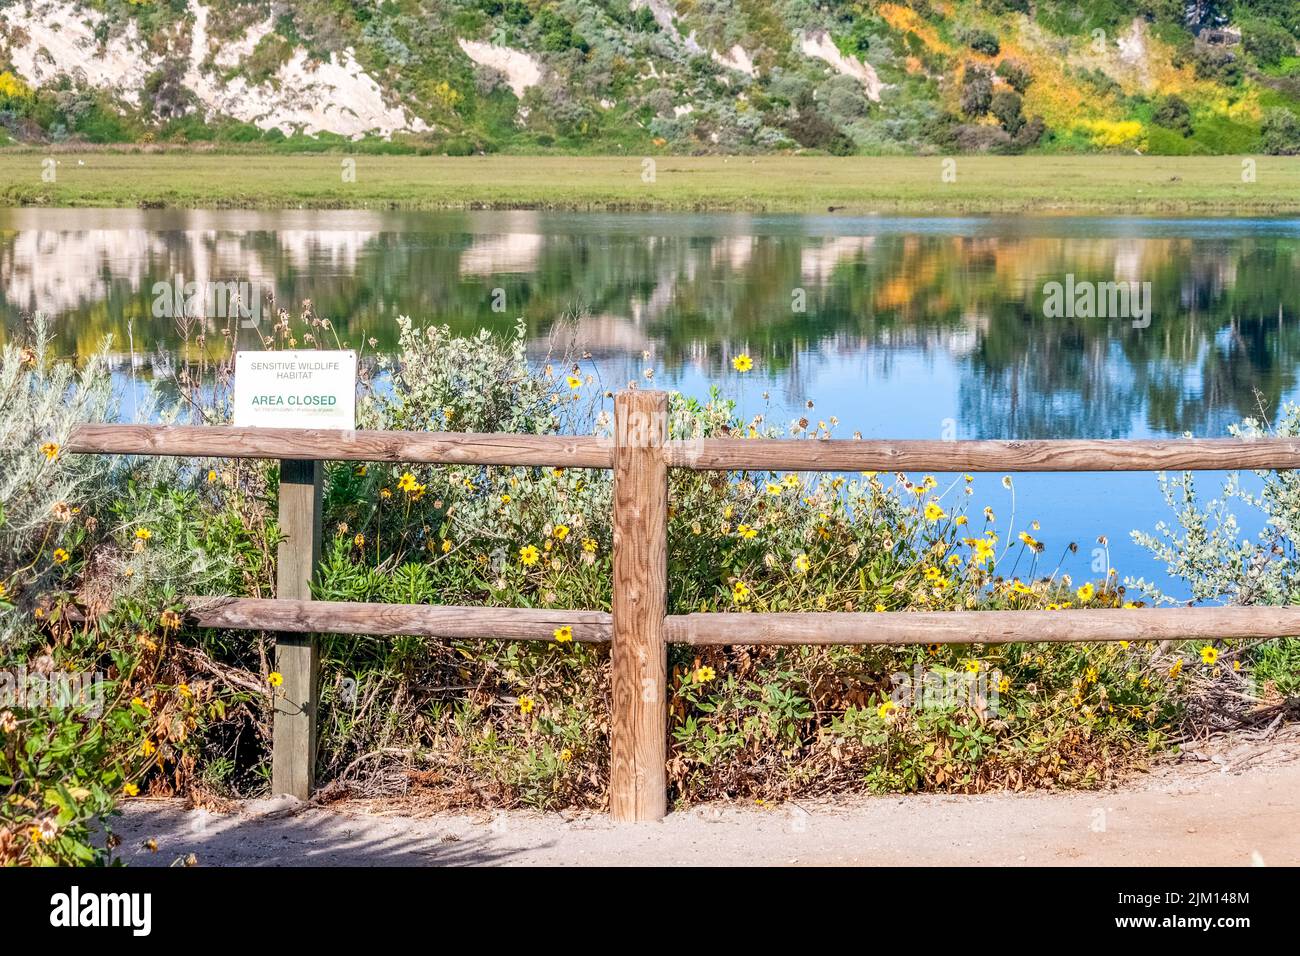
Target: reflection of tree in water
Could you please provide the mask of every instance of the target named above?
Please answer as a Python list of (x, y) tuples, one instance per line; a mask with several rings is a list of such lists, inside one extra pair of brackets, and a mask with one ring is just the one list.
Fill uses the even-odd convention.
[[(1160, 433), (1223, 434), (1228, 424), (1248, 415), (1275, 415), (1282, 397), (1296, 388), (1300, 343), (1296, 304), (1287, 300), (1286, 287), (1296, 276), (1295, 248), (1280, 250), (1275, 244), (1250, 241), (1229, 247), (1195, 245), (1150, 274), (1153, 290), (1152, 320), (1149, 328), (1136, 328), (1126, 319), (1048, 319), (1034, 304), (999, 307), (965, 368), (959, 397), (966, 429), (983, 437), (1123, 437), (1137, 427)], [(1077, 273), (1077, 279), (1106, 280), (1109, 276)]]
[(1101, 335), (1084, 335), (1081, 329), (1016, 310), (1001, 310), (966, 363), (959, 388), (960, 438), (1122, 437), (1128, 433), (1142, 406), (1142, 399), (1118, 344)]

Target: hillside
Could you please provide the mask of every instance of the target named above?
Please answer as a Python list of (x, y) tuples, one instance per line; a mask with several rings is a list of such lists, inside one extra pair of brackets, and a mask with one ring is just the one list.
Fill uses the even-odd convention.
[(1300, 151), (1300, 7), (1289, 0), (1168, 0), (831, 2), (800, 0), (429, 0), (254, 2), (232, 0), (15, 0), (0, 3), (0, 143), (256, 144), (272, 149), (349, 149), (467, 154), (479, 152), (758, 153), (804, 150), (840, 155), (955, 152), (1116, 151), (1176, 155)]

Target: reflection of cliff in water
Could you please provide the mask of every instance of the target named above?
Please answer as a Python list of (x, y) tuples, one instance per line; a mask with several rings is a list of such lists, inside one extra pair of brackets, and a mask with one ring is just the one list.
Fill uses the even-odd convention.
[[(135, 360), (137, 374), (199, 357), (193, 349), (180, 355), (182, 333), (174, 321), (152, 316), (153, 283), (172, 279), (273, 281), (277, 305), (294, 313), (304, 299), (354, 343), (373, 337), (379, 350), (394, 348), (400, 313), (469, 333), (485, 326), (505, 332), (522, 316), (536, 356), (572, 347), (597, 359), (638, 365), (644, 352), (659, 370), (695, 369), (708, 378), (728, 373), (733, 356), (746, 351), (758, 359), (764, 386), (790, 403), (800, 399), (826, 362), (859, 361), (862, 376), (888, 377), (893, 355), (941, 355), (959, 370), (958, 399), (964, 431), (991, 436), (1124, 435), (1136, 431), (1216, 433), (1242, 415), (1275, 412), (1279, 399), (1297, 386), (1296, 280), (1300, 271), (1300, 225), (1280, 221), (1038, 220), (906, 220), (736, 216), (613, 216), (539, 213), (247, 212), (32, 209), (0, 211), (0, 315), (10, 330), (37, 309), (51, 316), (64, 353), (86, 353), (111, 334), (122, 364)], [(1047, 319), (1042, 310), (1042, 285), (1068, 275), (1079, 281), (1151, 282), (1151, 326), (1138, 329), (1124, 319)], [(208, 355), (221, 348), (223, 319), (204, 324)]]

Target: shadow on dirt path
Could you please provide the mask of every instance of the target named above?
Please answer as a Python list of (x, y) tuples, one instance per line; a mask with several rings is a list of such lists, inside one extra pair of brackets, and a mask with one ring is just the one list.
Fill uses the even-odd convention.
[(467, 865), (1298, 865), (1300, 854), (1300, 726), (1266, 742), (1232, 741), (1204, 748), (1115, 789), (1091, 792), (857, 797), (769, 806), (709, 804), (671, 814), (663, 823), (616, 825), (600, 814), (497, 812), (420, 814), (417, 803), (399, 800), (343, 802), (324, 809), (283, 798), (245, 802), (229, 815), (186, 809), (180, 801), (135, 800), (112, 827), (124, 839), (119, 854), (131, 865), (167, 865), (192, 853), (200, 866), (339, 865), (440, 866)]

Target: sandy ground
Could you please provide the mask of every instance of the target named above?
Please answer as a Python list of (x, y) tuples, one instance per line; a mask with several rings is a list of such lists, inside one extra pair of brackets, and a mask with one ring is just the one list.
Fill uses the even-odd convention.
[(192, 853), (201, 865), (780, 865), (1300, 865), (1300, 726), (1267, 738), (1237, 738), (1210, 745), (1115, 789), (1093, 792), (945, 796), (863, 797), (772, 806), (710, 804), (671, 814), (663, 823), (617, 825), (598, 814), (499, 812), (420, 814), (413, 802), (347, 802), (322, 809), (284, 797), (244, 803), (223, 816), (168, 800), (133, 800), (113, 828), (123, 839), (122, 856), (131, 865), (167, 865)]

